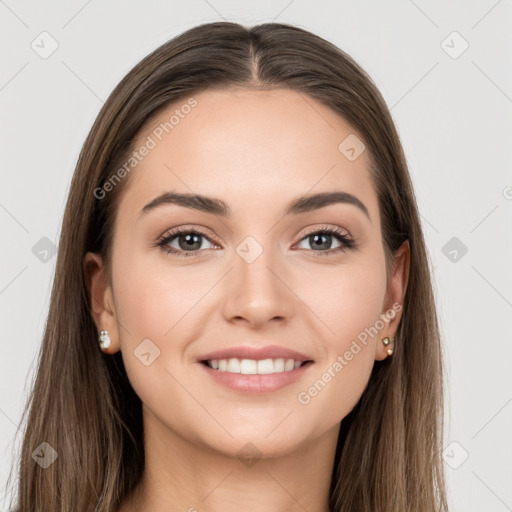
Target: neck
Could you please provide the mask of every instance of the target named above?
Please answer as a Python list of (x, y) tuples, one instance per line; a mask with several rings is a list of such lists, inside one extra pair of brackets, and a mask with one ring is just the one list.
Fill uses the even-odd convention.
[(296, 450), (278, 457), (267, 458), (252, 445), (248, 443), (234, 456), (218, 452), (211, 447), (193, 443), (174, 432), (153, 417), (149, 421), (145, 415), (144, 427), (145, 437), (145, 469), (141, 481), (132, 494), (125, 499), (118, 512), (168, 512), (172, 511), (195, 512), (223, 510), (223, 512), (294, 512), (329, 512), (329, 496), (339, 424), (318, 438), (302, 445)]

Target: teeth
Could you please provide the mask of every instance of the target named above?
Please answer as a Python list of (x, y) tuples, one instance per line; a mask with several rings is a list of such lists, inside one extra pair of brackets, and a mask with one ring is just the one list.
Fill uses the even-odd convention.
[(226, 371), (228, 372), (235, 373), (239, 373), (241, 372), (239, 360), (235, 358), (230, 358), (227, 363), (227, 367)]
[(213, 360), (207, 361), (208, 366), (214, 369), (231, 373), (252, 374), (270, 374), (291, 371), (300, 367), (303, 362), (290, 359), (279, 358), (273, 359), (257, 360), (245, 359), (232, 358), (228, 359)]
[(274, 371), (277, 372), (281, 372), (285, 371), (285, 360), (282, 358), (277, 359), (273, 360), (274, 366)]
[(287, 359), (285, 363), (284, 371), (290, 371), (294, 369), (294, 360), (292, 359)]
[[(256, 371), (253, 373), (264, 374), (270, 374), (275, 372), (275, 364), (273, 360), (271, 359), (264, 359), (266, 360), (253, 361), (258, 364), (257, 365)], [(244, 360), (242, 360), (242, 364), (243, 362)]]

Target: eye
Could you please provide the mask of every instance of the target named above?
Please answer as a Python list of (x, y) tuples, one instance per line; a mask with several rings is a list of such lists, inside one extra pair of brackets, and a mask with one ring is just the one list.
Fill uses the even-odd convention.
[[(194, 229), (177, 228), (167, 233), (156, 244), (168, 253), (173, 253), (178, 255), (187, 257), (190, 256), (194, 256), (197, 251), (195, 249), (202, 249), (202, 243), (201, 238), (205, 238), (206, 240), (210, 241), (206, 234)], [(178, 247), (172, 247), (170, 244), (176, 240)]]
[(313, 249), (314, 256), (326, 256), (341, 252), (347, 249), (351, 249), (355, 247), (355, 242), (348, 234), (348, 233), (337, 227), (327, 227), (312, 232), (306, 235), (301, 241), (306, 240), (312, 247), (316, 247), (319, 249), (331, 249), (333, 237), (339, 241), (340, 245), (332, 250), (317, 250)]
[[(167, 233), (157, 241), (156, 245), (169, 254), (170, 253), (185, 257), (196, 256), (200, 249), (204, 249), (201, 238), (203, 238), (214, 245), (206, 234), (199, 230), (190, 228), (176, 228)], [(336, 227), (326, 227), (312, 232), (311, 232), (301, 239), (301, 242), (305, 240), (318, 249), (331, 249), (332, 243), (330, 239), (334, 238), (338, 240), (339, 246), (331, 250), (318, 250), (314, 249), (310, 250), (316, 256), (326, 256), (341, 252), (356, 247), (355, 241), (343, 229)], [(174, 247), (170, 244), (177, 244)]]

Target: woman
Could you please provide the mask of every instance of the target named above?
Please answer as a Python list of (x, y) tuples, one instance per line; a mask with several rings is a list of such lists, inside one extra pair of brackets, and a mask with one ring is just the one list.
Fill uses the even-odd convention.
[(425, 245), (413, 190), (397, 132), (381, 95), (367, 74), (345, 53), (320, 37), (288, 24), (264, 24), (250, 28), (221, 21), (194, 27), (163, 45), (140, 62), (117, 86), (100, 112), (83, 147), (72, 182), (64, 217), (51, 302), (22, 450), (17, 511), (161, 511), (165, 510), (366, 511), (447, 511), (442, 459), (443, 398), (440, 337)]

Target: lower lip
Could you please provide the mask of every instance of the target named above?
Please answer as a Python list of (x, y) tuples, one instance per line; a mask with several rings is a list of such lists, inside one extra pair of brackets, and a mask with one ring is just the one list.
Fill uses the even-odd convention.
[(216, 382), (232, 390), (241, 392), (258, 394), (276, 391), (301, 379), (309, 367), (313, 365), (313, 362), (309, 362), (296, 369), (288, 371), (270, 374), (243, 374), (227, 372), (213, 369), (202, 363), (198, 363)]

